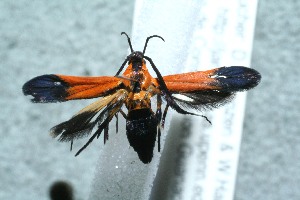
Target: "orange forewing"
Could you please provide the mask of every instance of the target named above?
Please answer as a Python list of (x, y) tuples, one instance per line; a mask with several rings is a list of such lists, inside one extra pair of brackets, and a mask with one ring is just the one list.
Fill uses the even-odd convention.
[(163, 80), (164, 80), (168, 89), (171, 93), (184, 92), (189, 92), (205, 90), (212, 90), (219, 89), (219, 87), (213, 84), (217, 81), (217, 80), (213, 78), (212, 77), (217, 69), (212, 69), (214, 70), (202, 71), (194, 72), (178, 74), (173, 75), (163, 76)]
[(65, 100), (82, 99), (86, 99), (91, 98), (100, 97), (106, 94), (115, 89), (122, 83), (120, 79), (121, 78), (107, 76), (97, 77), (85, 77), (73, 76), (57, 75), (61, 80), (67, 83), (69, 87), (67, 90), (68, 95)]

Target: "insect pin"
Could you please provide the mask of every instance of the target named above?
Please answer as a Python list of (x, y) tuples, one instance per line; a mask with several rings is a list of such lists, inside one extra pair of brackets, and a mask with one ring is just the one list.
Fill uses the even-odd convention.
[[(160, 151), (160, 136), (169, 107), (182, 114), (187, 114), (200, 116), (205, 118), (210, 124), (210, 121), (204, 116), (185, 110), (185, 108), (197, 110), (216, 108), (230, 101), (236, 92), (244, 91), (253, 88), (260, 82), (261, 76), (256, 70), (241, 66), (222, 67), (213, 69), (206, 71), (200, 71), (163, 76), (161, 74), (150, 57), (146, 56), (145, 53), (148, 43), (151, 38), (158, 38), (164, 41), (163, 37), (156, 35), (149, 36), (146, 40), (143, 51), (134, 51), (129, 37), (124, 31), (120, 34), (126, 36), (131, 52), (126, 58), (117, 72), (115, 76), (85, 77), (71, 76), (55, 74), (44, 75), (36, 77), (25, 83), (22, 89), (24, 94), (33, 96), (31, 101), (35, 103), (46, 103), (61, 102), (78, 99), (87, 99), (101, 97), (101, 98), (81, 110), (70, 119), (55, 126), (50, 130), (50, 134), (54, 137), (59, 136), (59, 141), (70, 141), (72, 150), (73, 140), (88, 136), (89, 139), (83, 147), (79, 149), (75, 156), (79, 155), (96, 137), (98, 138), (104, 131), (104, 143), (108, 140), (109, 122), (120, 113), (126, 120), (126, 132), (129, 143), (137, 153), (140, 160), (144, 163), (150, 163), (152, 159), (156, 138), (158, 138), (158, 151)], [(156, 74), (156, 78), (151, 76), (146, 66), (146, 60), (150, 64)], [(153, 98), (156, 98), (156, 110), (153, 111), (151, 104)], [(162, 99), (167, 103), (162, 113)], [(120, 75), (126, 64), (128, 65), (122, 75)], [(123, 111), (124, 104), (127, 110), (127, 113)]]

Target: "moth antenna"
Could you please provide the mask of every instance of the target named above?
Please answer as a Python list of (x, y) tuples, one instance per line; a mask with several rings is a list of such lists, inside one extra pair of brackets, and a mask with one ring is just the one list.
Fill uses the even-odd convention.
[(128, 33), (122, 32), (121, 31), (121, 35), (125, 35), (127, 37), (128, 43), (132, 54), (133, 50), (130, 38), (129, 37), (127, 34)]
[(150, 39), (155, 37), (159, 38), (165, 42), (165, 41), (161, 36), (157, 35), (151, 35), (153, 36), (149, 36), (146, 40), (145, 45), (143, 50), (143, 54), (145, 54), (146, 49), (148, 42)]

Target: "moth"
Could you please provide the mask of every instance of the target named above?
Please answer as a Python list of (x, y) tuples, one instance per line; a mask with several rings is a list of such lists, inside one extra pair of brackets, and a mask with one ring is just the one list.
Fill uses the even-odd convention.
[[(124, 31), (120, 34), (126, 36), (131, 52), (126, 58), (117, 72), (114, 76), (84, 77), (53, 74), (44, 75), (33, 78), (24, 84), (23, 91), (24, 95), (30, 95), (34, 98), (30, 100), (35, 103), (46, 103), (61, 102), (78, 99), (82, 99), (99, 98), (99, 99), (81, 110), (70, 119), (55, 126), (50, 130), (50, 134), (54, 137), (59, 137), (59, 141), (66, 142), (71, 142), (71, 150), (74, 140), (88, 136), (89, 138), (85, 145), (79, 149), (75, 156), (79, 155), (95, 138), (99, 138), (102, 132), (104, 132), (104, 143), (108, 140), (109, 124), (115, 115), (118, 128), (118, 114), (120, 113), (126, 120), (126, 133), (130, 145), (137, 153), (140, 160), (144, 163), (151, 163), (156, 137), (158, 141), (158, 151), (160, 151), (160, 136), (169, 107), (182, 114), (196, 115), (204, 117), (209, 122), (210, 122), (205, 116), (193, 113), (185, 109), (192, 109), (200, 111), (203, 109), (211, 109), (221, 106), (230, 101), (236, 92), (244, 91), (257, 86), (262, 76), (256, 70), (241, 66), (222, 67), (213, 69), (206, 71), (200, 71), (162, 76), (158, 69), (150, 57), (146, 56), (145, 53), (148, 43), (151, 38), (158, 38), (164, 41), (161, 36), (155, 35), (147, 37), (143, 51), (134, 51), (129, 37)], [(146, 66), (147, 61), (150, 64), (156, 75), (156, 78), (152, 77)], [(156, 107), (154, 110), (151, 104), (156, 97)], [(126, 65), (128, 66), (123, 73), (121, 73)], [(162, 109), (163, 100), (166, 106)], [(128, 112), (124, 111), (125, 107)]]

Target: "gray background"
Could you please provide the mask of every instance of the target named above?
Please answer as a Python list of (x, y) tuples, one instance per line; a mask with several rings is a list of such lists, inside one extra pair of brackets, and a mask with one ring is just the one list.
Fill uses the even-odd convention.
[(252, 67), (261, 72), (262, 76), (262, 81), (257, 89), (249, 92), (248, 96), (240, 158), (236, 188), (235, 199), (270, 199), (274, 200), (285, 199), (300, 199), (300, 130), (299, 126), (300, 112), (300, 81), (298, 80), (300, 76), (299, 61), (300, 39), (299, 35), (300, 31), (300, 1), (293, 0), (283, 1), (259, 0), (252, 59)]
[[(46, 131), (52, 126), (68, 118), (79, 109), (88, 104), (85, 100), (61, 104), (32, 104), (22, 94), (21, 88), (26, 81), (35, 76), (50, 73), (56, 73), (78, 75), (110, 75), (116, 71), (126, 55), (128, 47), (125, 39), (119, 35), (122, 30), (131, 35), (134, 2), (114, 1), (94, 1), (90, 3), (65, 1), (62, 5), (59, 1), (44, 2), (40, 1), (21, 1), (15, 2), (7, 0), (0, 2), (0, 103), (1, 110), (0, 119), (1, 126), (0, 155), (0, 199), (47, 199), (47, 190), (55, 180), (68, 180), (74, 187), (77, 199), (86, 199), (93, 178), (94, 168), (102, 142), (96, 142), (79, 159), (69, 155), (69, 146), (51, 139)], [(300, 45), (299, 37), (300, 1), (283, 1), (259, 0), (258, 10), (251, 66), (261, 72), (263, 79), (258, 87), (248, 93), (244, 129), (236, 187), (235, 198), (248, 200), (257, 199), (300, 199), (299, 185), (300, 173), (299, 151), (300, 143), (298, 123), (300, 112), (299, 108), (300, 86), (298, 79), (300, 74), (297, 57)], [(84, 141), (75, 143), (75, 148), (79, 148)]]

